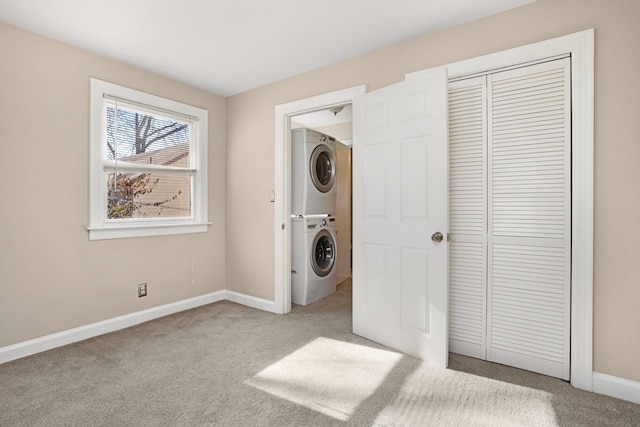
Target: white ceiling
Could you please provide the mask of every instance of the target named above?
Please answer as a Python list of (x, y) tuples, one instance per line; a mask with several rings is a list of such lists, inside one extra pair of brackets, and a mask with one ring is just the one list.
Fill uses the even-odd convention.
[(307, 128), (314, 128), (337, 125), (343, 123), (348, 123), (352, 121), (352, 104), (347, 104), (349, 105), (342, 106), (340, 111), (330, 109), (326, 109), (298, 115), (292, 118), (292, 121)]
[(398, 43), (414, 37), (443, 29), (528, 3), (535, 0), (108, 0), (0, 0), (0, 19), (32, 31), (159, 74), (223, 96), (229, 96), (282, 79)]

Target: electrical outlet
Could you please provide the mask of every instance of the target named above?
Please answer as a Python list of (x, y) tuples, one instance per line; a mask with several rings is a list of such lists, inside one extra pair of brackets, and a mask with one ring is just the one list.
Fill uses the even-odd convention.
[(143, 297), (147, 296), (147, 283), (142, 283), (138, 284), (138, 297)]

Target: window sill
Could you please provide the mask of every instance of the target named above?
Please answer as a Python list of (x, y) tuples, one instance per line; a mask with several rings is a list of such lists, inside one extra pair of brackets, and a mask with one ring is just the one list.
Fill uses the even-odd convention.
[(141, 237), (163, 236), (172, 235), (198, 233), (207, 232), (208, 226), (212, 223), (207, 222), (203, 223), (159, 224), (119, 224), (111, 226), (95, 227), (88, 227), (89, 235), (89, 240), (100, 240)]

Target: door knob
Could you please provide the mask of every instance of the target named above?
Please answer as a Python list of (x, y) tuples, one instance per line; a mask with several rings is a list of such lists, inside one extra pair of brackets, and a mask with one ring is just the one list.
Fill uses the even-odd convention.
[(442, 241), (443, 239), (443, 234), (440, 232), (436, 232), (431, 236), (431, 240), (434, 242), (438, 243)]

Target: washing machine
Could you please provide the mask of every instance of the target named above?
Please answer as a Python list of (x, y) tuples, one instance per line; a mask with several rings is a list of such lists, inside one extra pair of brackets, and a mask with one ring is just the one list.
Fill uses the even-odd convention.
[(292, 134), (292, 181), (291, 214), (298, 215), (334, 214), (336, 207), (336, 143), (335, 138), (310, 129), (293, 129)]
[(322, 217), (292, 217), (291, 276), (292, 303), (300, 305), (306, 305), (333, 294), (336, 290), (337, 281), (336, 264), (337, 246), (335, 218), (326, 216)]

